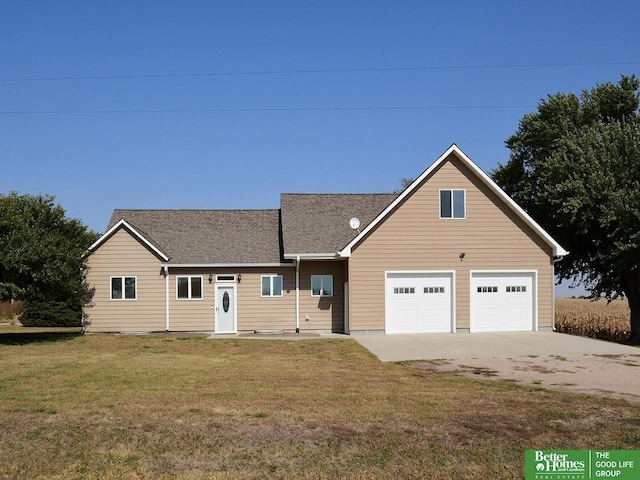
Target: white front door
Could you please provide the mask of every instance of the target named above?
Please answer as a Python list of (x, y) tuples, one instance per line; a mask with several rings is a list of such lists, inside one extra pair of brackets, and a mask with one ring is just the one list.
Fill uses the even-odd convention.
[(237, 333), (236, 312), (236, 284), (217, 284), (216, 287), (215, 322), (215, 333)]

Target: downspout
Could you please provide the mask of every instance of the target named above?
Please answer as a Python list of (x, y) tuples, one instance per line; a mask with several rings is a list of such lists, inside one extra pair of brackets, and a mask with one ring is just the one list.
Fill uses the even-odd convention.
[(296, 261), (296, 333), (300, 333), (300, 274), (300, 256), (297, 256)]
[(165, 265), (163, 268), (164, 269), (165, 283), (165, 315), (166, 331), (170, 330), (169, 297), (170, 299), (169, 292), (169, 277), (168, 266)]

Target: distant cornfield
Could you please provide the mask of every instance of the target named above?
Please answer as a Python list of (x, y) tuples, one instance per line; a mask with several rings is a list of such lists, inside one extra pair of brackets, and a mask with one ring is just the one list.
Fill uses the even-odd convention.
[(616, 300), (610, 303), (605, 300), (594, 301), (583, 299), (556, 299), (555, 325), (558, 332), (612, 341), (626, 341), (630, 333), (630, 311), (626, 300)]

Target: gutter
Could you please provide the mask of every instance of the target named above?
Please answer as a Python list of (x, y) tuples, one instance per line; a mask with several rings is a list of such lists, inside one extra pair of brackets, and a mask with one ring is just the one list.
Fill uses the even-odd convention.
[(187, 263), (183, 264), (171, 263), (161, 263), (161, 267), (182, 268), (234, 268), (257, 267), (293, 267), (293, 262), (287, 262), (285, 263), (205, 263), (201, 264), (193, 263), (194, 264)]
[(329, 260), (339, 258), (339, 254), (334, 252), (335, 253), (307, 253), (289, 254), (285, 254), (284, 257), (286, 259), (297, 260), (301, 259), (316, 260)]

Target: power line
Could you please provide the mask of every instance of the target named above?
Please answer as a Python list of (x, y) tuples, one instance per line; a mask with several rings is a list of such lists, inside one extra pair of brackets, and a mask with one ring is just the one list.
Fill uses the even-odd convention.
[(478, 109), (530, 109), (536, 107), (531, 105), (470, 105), (468, 106), (382, 106), (360, 107), (301, 107), (279, 108), (215, 108), (193, 109), (125, 109), (85, 110), (52, 110), (24, 111), (0, 111), (0, 115), (51, 115), (68, 114), (72, 115), (83, 114), (151, 114), (174, 113), (239, 113), (262, 112), (320, 112), (343, 111), (366, 111), (437, 110)]
[(471, 65), (430, 66), (408, 67), (353, 68), (331, 69), (302, 69), (280, 70), (234, 71), (218, 72), (192, 73), (162, 74), (104, 75), (29, 77), (0, 78), (0, 82), (47, 81), (92, 80), (173, 78), (206, 77), (241, 76), (275, 75), (310, 74), (339, 73), (361, 73), (394, 72), (428, 71), (443, 70), (468, 70), (491, 69), (547, 68), (561, 68), (605, 66), (640, 65), (640, 62), (604, 62), (582, 63), (556, 63), (522, 64)]

